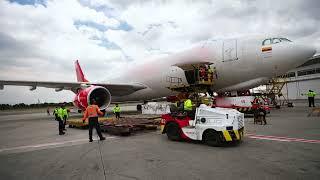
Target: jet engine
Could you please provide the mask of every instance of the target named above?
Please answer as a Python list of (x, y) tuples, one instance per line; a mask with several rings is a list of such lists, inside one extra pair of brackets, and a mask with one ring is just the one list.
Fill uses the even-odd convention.
[(111, 101), (111, 94), (108, 89), (104, 88), (106, 87), (96, 86), (91, 86), (85, 89), (79, 89), (77, 94), (74, 98), (74, 102), (73, 100), (74, 105), (80, 109), (84, 110), (89, 104), (90, 106), (90, 100), (93, 99), (96, 101), (98, 106), (99, 106), (100, 110), (104, 110), (110, 105)]

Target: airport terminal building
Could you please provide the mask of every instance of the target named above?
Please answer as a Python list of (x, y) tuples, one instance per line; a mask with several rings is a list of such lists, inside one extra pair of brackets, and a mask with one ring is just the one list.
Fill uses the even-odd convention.
[(282, 90), (282, 94), (289, 99), (292, 100), (307, 99), (307, 95), (301, 95), (306, 93), (310, 90), (312, 90), (317, 93), (316, 99), (320, 99), (320, 55), (317, 55), (312, 58), (308, 61), (295, 69), (291, 70), (284, 76), (287, 77), (287, 82), (284, 86)]

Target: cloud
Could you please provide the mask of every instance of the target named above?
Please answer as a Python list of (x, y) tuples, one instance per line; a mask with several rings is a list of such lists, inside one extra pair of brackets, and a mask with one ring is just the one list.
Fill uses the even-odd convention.
[[(12, 0), (8, 1), (0, 1), (0, 56), (1, 68), (0, 79), (44, 80), (55, 81), (75, 81), (74, 60), (79, 59), (87, 78), (92, 81), (107, 80), (113, 79), (135, 64), (143, 63), (157, 57), (168, 55), (189, 47), (196, 43), (210, 39), (215, 39), (262, 34), (274, 34), (284, 36), (295, 41), (299, 40), (313, 44), (320, 50), (320, 32), (317, 26), (320, 20), (320, 15), (318, 11), (320, 4), (317, 0), (286, 0), (278, 2), (245, 0), (241, 1), (227, 0), (222, 1), (214, 0), (199, 1), (187, 0), (160, 1), (134, 0), (70, 0), (66, 1), (54, 0)], [(17, 93), (24, 94), (26, 89), (13, 87), (4, 91), (0, 91), (0, 103), (5, 102), (17, 103), (22, 101), (28, 103), (37, 102), (37, 98), (15, 98)], [(62, 101), (69, 93), (60, 93), (64, 95), (57, 97), (53, 90), (44, 90), (27, 93), (29, 97), (37, 96), (52, 102), (52, 96), (57, 101)]]

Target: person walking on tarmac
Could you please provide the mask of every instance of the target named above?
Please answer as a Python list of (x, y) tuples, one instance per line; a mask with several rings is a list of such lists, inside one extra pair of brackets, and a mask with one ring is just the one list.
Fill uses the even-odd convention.
[(115, 108), (114, 106), (113, 111), (114, 112), (117, 119), (119, 120), (120, 118), (120, 114), (121, 110), (118, 104), (115, 104)]
[(312, 90), (308, 90), (310, 91), (306, 94), (308, 97), (309, 107), (311, 107), (311, 104), (314, 108), (315, 106), (314, 99), (317, 94), (313, 91)]
[(91, 101), (91, 105), (89, 105), (86, 109), (84, 113), (83, 122), (88, 118), (89, 120), (89, 142), (91, 142), (93, 141), (92, 136), (92, 131), (94, 126), (96, 130), (99, 137), (101, 141), (106, 139), (103, 137), (101, 131), (100, 126), (98, 122), (98, 115), (103, 115), (103, 111), (102, 113), (99, 108), (96, 104), (96, 102), (93, 98)]
[(57, 120), (58, 116), (58, 107), (55, 107), (54, 111), (53, 109), (53, 115), (55, 116), (55, 120)]
[(262, 126), (262, 124), (263, 122), (265, 126), (267, 124), (266, 119), (266, 111), (263, 109), (262, 104), (263, 106), (263, 101), (262, 103), (259, 96), (256, 96), (254, 100), (253, 101), (252, 103), (251, 101), (252, 107), (254, 118), (254, 124), (257, 124), (259, 120)]
[(50, 116), (50, 110), (48, 106), (47, 111), (47, 115)]
[(211, 84), (213, 81), (213, 71), (211, 67), (210, 66), (209, 64), (208, 69), (208, 80)]
[(187, 98), (184, 102), (184, 110), (190, 118), (194, 119), (195, 115), (195, 113), (193, 109), (193, 105), (191, 99), (189, 99), (193, 96), (190, 95), (189, 98)]
[(57, 122), (58, 120), (59, 125), (58, 127), (59, 131), (59, 135), (64, 135), (65, 133), (63, 130), (63, 109), (62, 106), (64, 105), (61, 105), (61, 107), (56, 109), (55, 110), (55, 115)]
[(66, 127), (66, 121), (68, 118), (69, 117), (68, 110), (65, 106), (64, 103), (62, 107), (63, 111), (63, 130), (66, 130), (65, 125)]

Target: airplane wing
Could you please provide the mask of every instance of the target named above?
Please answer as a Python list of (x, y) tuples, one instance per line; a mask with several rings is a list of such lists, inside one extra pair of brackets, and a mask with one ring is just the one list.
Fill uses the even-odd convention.
[(79, 88), (84, 88), (88, 87), (92, 85), (97, 86), (102, 86), (109, 90), (112, 96), (120, 96), (127, 95), (139, 90), (147, 88), (145, 85), (140, 84), (136, 83), (120, 84), (99, 83), (81, 82), (60, 82), (38, 81), (20, 81), (4, 80), (0, 80), (0, 89), (3, 89), (5, 85), (25, 86), (29, 86), (30, 90), (34, 90), (38, 87), (52, 88), (56, 90), (54, 91), (70, 90), (76, 93)]

